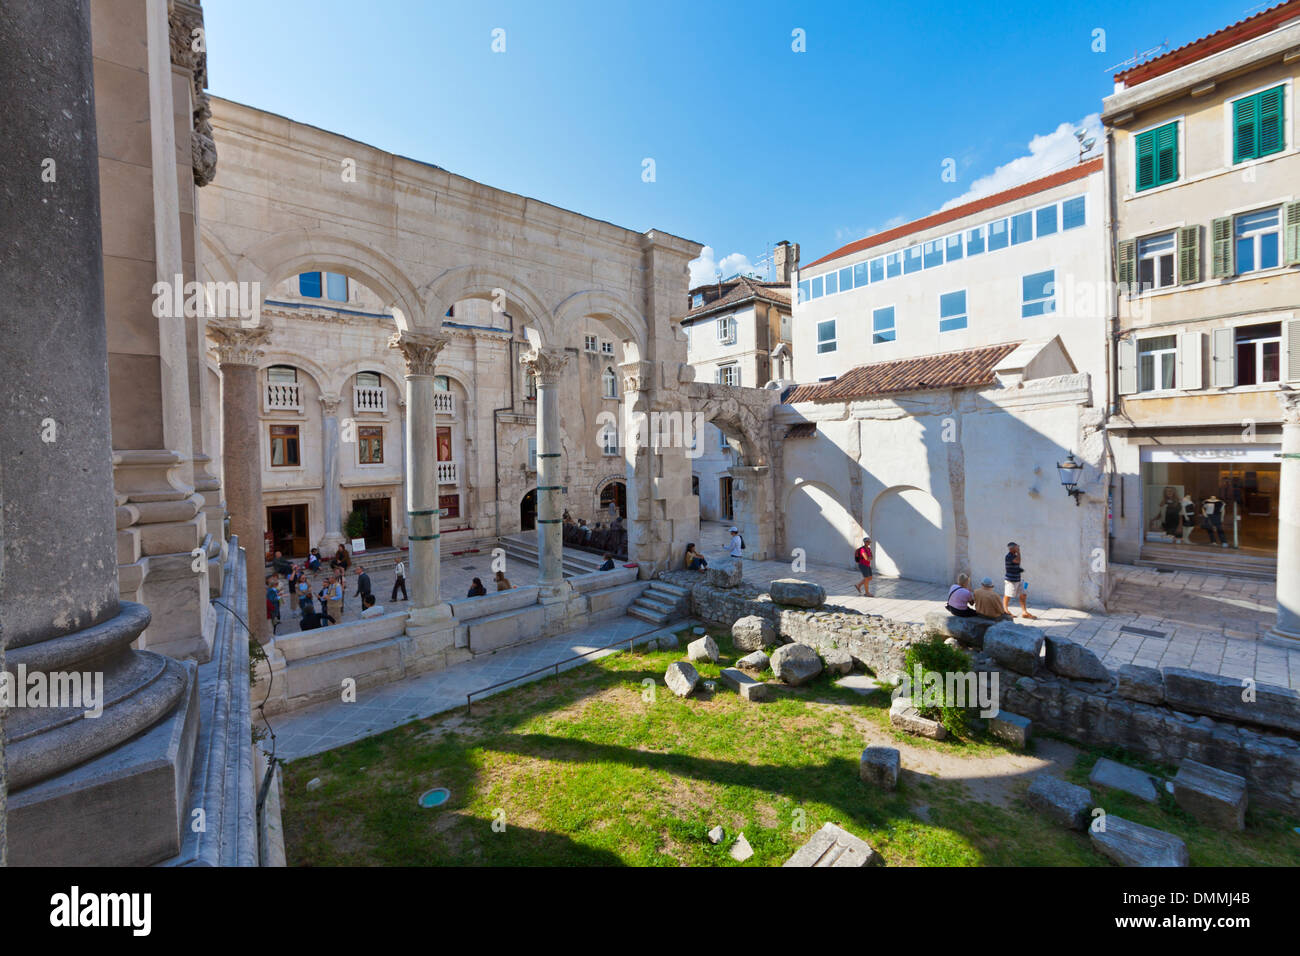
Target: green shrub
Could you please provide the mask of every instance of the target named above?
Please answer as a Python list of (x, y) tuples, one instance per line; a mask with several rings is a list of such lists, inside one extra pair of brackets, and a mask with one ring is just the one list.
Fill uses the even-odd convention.
[(359, 510), (354, 510), (347, 517), (344, 530), (349, 539), (355, 539), (363, 536), (366, 528), (366, 514)]
[(934, 673), (938, 675), (939, 686), (943, 694), (943, 705), (922, 707), (920, 703), (922, 686), (913, 688), (915, 706), (923, 716), (938, 720), (953, 735), (965, 735), (967, 731), (968, 708), (956, 706), (956, 702), (948, 698), (945, 676), (950, 673), (966, 674), (971, 670), (969, 656), (959, 648), (946, 644), (942, 637), (935, 636), (926, 642), (915, 644), (908, 648), (905, 657), (905, 668), (908, 679), (915, 681), (916, 667), (920, 665), (922, 681), (926, 681), (926, 674)]

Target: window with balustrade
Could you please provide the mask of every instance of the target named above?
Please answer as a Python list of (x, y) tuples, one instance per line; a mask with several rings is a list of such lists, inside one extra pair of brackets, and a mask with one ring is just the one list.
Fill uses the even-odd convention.
[(368, 371), (363, 371), (356, 374), (354, 382), (354, 410), (359, 413), (368, 412), (387, 412), (386, 390), (383, 386), (381, 377), (379, 373)]
[(297, 377), (297, 370), (290, 366), (271, 366), (265, 372), (265, 395), (264, 407), (266, 411), (278, 411), (283, 410), (296, 411), (301, 410), (301, 387)]

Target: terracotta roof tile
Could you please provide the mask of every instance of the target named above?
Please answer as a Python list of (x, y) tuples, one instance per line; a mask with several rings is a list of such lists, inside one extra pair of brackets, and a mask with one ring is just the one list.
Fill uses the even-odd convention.
[[(724, 295), (687, 311), (685, 318), (690, 319), (718, 310), (738, 305), (753, 298), (758, 298), (781, 305), (790, 306), (789, 285), (782, 283), (769, 283), (743, 276), (722, 283), (725, 290)], [(711, 283), (690, 290), (692, 295), (700, 290), (716, 288), (716, 284)]]
[(931, 215), (850, 243), (802, 267), (803, 270), (845, 256), (887, 243), (895, 239), (963, 218), (1008, 202), (1044, 191), (1087, 176), (1102, 169), (1103, 158), (1099, 157), (1070, 168), (970, 202)]
[(1129, 88), (1267, 33), (1294, 17), (1300, 16), (1300, 0), (1289, 0), (1283, 3), (1232, 24), (1210, 34), (1114, 75), (1114, 79)]
[(878, 363), (856, 367), (833, 381), (796, 386), (785, 399), (785, 403), (846, 401), (904, 392), (990, 385), (995, 381), (993, 368), (1017, 347), (1017, 342), (975, 349)]

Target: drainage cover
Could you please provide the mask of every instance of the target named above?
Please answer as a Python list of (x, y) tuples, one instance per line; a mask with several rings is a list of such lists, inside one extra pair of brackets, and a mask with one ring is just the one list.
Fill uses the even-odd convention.
[(436, 808), (446, 803), (450, 796), (450, 791), (445, 788), (434, 788), (421, 795), (418, 801), (421, 808)]
[(1126, 625), (1120, 628), (1120, 632), (1132, 633), (1154, 638), (1162, 639), (1167, 638), (1168, 633)]

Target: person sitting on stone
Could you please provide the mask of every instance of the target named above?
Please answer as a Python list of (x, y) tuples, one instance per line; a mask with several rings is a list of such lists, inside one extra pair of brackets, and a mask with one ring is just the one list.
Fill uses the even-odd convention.
[(503, 571), (497, 571), (494, 578), (497, 591), (503, 591), (513, 589), (513, 586), (506, 577)]
[(986, 576), (981, 582), (980, 587), (973, 593), (973, 605), (976, 613), (980, 616), (996, 620), (1002, 619), (1006, 615), (1003, 607), (1001, 598), (994, 589), (994, 581)]
[(706, 571), (708, 567), (707, 560), (697, 551), (694, 543), (688, 543), (684, 557), (684, 568), (687, 570), (698, 571), (702, 573)]
[(604, 562), (598, 570), (603, 571), (613, 570), (615, 566), (615, 562), (611, 553), (606, 552), (604, 555)]
[(970, 580), (968, 574), (962, 573), (958, 575), (956, 584), (951, 587), (945, 605), (946, 610), (952, 615), (962, 617), (968, 617), (975, 616), (977, 612), (970, 606), (973, 596), (969, 586)]
[(367, 593), (362, 597), (363, 609), (360, 615), (361, 619), (367, 619), (377, 617), (382, 615), (386, 612), (383, 606), (376, 605), (373, 593)]
[(467, 593), (467, 597), (485, 596), (488, 593), (480, 578), (475, 577)]

